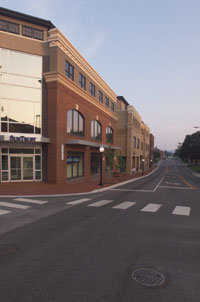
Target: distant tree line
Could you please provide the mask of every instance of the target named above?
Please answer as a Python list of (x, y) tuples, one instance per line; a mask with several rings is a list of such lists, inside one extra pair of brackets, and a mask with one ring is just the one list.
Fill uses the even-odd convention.
[(175, 156), (177, 156), (181, 158), (184, 162), (195, 162), (196, 165), (198, 165), (198, 161), (200, 161), (200, 131), (198, 131), (190, 135), (186, 135), (186, 136), (183, 143), (178, 145), (178, 147), (175, 152)]

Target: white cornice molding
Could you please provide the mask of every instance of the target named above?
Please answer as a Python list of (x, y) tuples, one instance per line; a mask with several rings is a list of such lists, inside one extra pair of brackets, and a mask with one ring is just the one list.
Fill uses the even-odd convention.
[(66, 77), (59, 73), (55, 72), (46, 72), (48, 73), (43, 73), (43, 77), (44, 76), (47, 83), (52, 82), (57, 82), (67, 87), (83, 98), (90, 103), (95, 106), (102, 111), (114, 119), (117, 120), (117, 115), (110, 110), (88, 94), (86, 91), (81, 88), (75, 83)]
[(54, 28), (49, 31), (49, 36), (47, 39), (48, 42), (50, 47), (58, 47), (73, 61), (80, 67), (80, 69), (84, 71), (101, 89), (105, 91), (106, 95), (113, 101), (116, 102), (117, 96), (115, 93), (106, 83), (99, 75), (84, 58), (78, 51), (67, 39), (60, 31), (58, 28)]

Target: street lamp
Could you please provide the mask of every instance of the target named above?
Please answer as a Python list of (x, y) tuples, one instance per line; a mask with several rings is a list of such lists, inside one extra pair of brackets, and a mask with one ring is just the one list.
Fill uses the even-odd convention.
[(152, 169), (152, 164), (153, 160), (151, 158), (150, 160), (150, 172)]
[(102, 177), (102, 159), (103, 161), (102, 155), (104, 151), (104, 147), (102, 145), (99, 149), (100, 153), (100, 179), (99, 186), (103, 186)]
[(143, 157), (142, 162), (142, 175), (144, 175), (144, 161), (145, 161)]

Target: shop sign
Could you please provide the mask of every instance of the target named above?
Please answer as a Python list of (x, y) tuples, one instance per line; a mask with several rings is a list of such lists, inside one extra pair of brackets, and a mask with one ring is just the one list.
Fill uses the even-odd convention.
[(17, 136), (15, 136), (11, 135), (10, 137), (10, 141), (13, 142), (35, 142), (36, 140), (36, 138), (34, 137)]

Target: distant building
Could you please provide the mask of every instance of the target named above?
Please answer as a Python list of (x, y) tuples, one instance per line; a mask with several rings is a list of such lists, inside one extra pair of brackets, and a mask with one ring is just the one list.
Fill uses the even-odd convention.
[(131, 107), (123, 96), (117, 96), (117, 103), (116, 112), (118, 116), (117, 133), (117, 144), (121, 146), (121, 153), (124, 164), (126, 168), (126, 173), (131, 174), (136, 171), (140, 171), (143, 169), (149, 169), (150, 144), (150, 130), (148, 126), (142, 122), (142, 118), (132, 105)]

